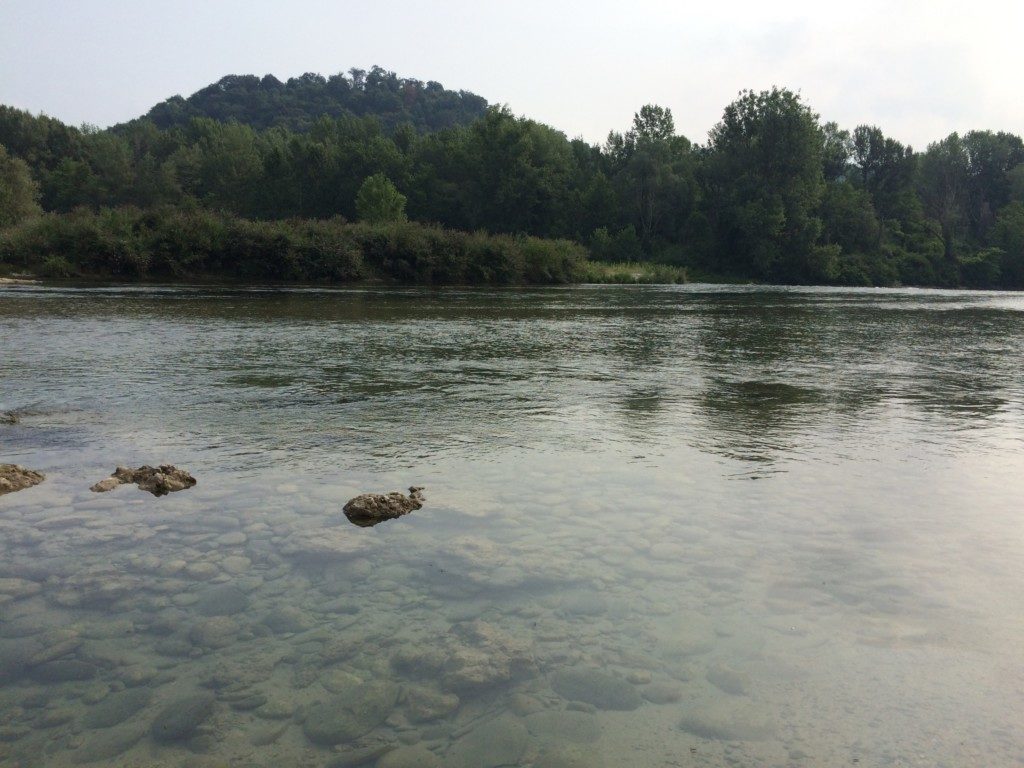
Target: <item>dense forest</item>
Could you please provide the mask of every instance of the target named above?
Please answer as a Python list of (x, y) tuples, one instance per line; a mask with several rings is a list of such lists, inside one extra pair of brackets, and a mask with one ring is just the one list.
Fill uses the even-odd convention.
[[(0, 240), (0, 260), (37, 269), (48, 258), (51, 272), (142, 275), (160, 271), (188, 277), (190, 251), (202, 252), (213, 223), (242, 242), (231, 259), (196, 265), (211, 273), (319, 279), (357, 279), (357, 273), (321, 271), (311, 253), (337, 236), (358, 246), (369, 264), (393, 264), (366, 247), (371, 229), (394, 245), (413, 232), (436, 248), (423, 263), (477, 263), (473, 269), (377, 270), (385, 277), (433, 282), (585, 279), (587, 273), (577, 253), (566, 260), (568, 242), (552, 245), (553, 268), (526, 273), (482, 269), (487, 234), (507, 236), (502, 243), (530, 243), (535, 263), (544, 245), (537, 238), (581, 243), (595, 261), (652, 263), (684, 267), (697, 276), (793, 283), (999, 287), (1024, 288), (1024, 142), (1016, 135), (983, 131), (953, 134), (917, 152), (870, 125), (843, 128), (822, 120), (798, 94), (782, 88), (739, 94), (701, 145), (677, 134), (670, 110), (650, 104), (639, 109), (630, 126), (598, 147), (465, 94), (401, 79), (376, 68), (328, 79), (312, 74), (286, 83), (253, 77), (227, 78), (185, 100), (169, 100), (138, 120), (107, 130), (69, 127), (51, 118), (0, 106)], [(82, 251), (100, 245), (123, 255), (106, 263)], [(471, 259), (465, 246), (468, 231), (478, 240)], [(167, 235), (158, 247), (147, 232)], [(277, 246), (255, 247), (253, 237)]]
[(388, 132), (405, 123), (420, 131), (437, 130), (468, 124), (482, 117), (488, 105), (485, 99), (470, 92), (446, 90), (439, 82), (400, 78), (394, 73), (375, 66), (368, 71), (356, 69), (326, 77), (311, 72), (284, 82), (269, 74), (261, 78), (253, 75), (227, 76), (185, 99), (177, 95), (154, 106), (145, 117), (159, 128), (186, 127), (192, 118), (207, 117), (223, 122), (234, 120), (258, 129), (279, 127), (294, 131), (308, 131), (319, 117), (351, 117), (374, 116)]

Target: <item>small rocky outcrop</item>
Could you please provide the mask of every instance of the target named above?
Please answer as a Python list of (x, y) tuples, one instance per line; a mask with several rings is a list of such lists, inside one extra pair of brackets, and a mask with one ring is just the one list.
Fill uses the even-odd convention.
[(18, 491), (35, 486), (42, 482), (45, 478), (44, 474), (13, 464), (0, 464), (0, 495)]
[(422, 494), (423, 487), (411, 486), (408, 497), (399, 492), (384, 494), (371, 493), (358, 496), (346, 503), (343, 510), (349, 521), (360, 527), (370, 527), (385, 521), (401, 517), (421, 508), (425, 500)]
[(189, 472), (177, 468), (172, 465), (162, 465), (155, 467), (145, 465), (136, 469), (132, 469), (118, 466), (111, 476), (94, 484), (90, 489), (94, 492), (106, 492), (124, 484), (136, 484), (141, 490), (149, 492), (156, 496), (162, 496), (172, 492), (180, 491), (195, 486), (197, 481)]
[(0, 425), (13, 425), (19, 423), (20, 420), (16, 413), (9, 411), (0, 411)]

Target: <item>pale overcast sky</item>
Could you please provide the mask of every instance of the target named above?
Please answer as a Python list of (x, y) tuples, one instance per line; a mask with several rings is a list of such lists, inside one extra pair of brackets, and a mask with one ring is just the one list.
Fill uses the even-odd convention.
[(625, 128), (640, 105), (653, 102), (672, 108), (679, 131), (700, 142), (740, 89), (783, 85), (800, 91), (821, 116), (849, 128), (861, 123), (879, 124), (888, 134), (920, 147), (951, 132), (985, 128), (1024, 134), (1024, 101), (1021, 78), (1024, 71), (1024, 2), (860, 1), (695, 2), (522, 0), (502, 3), (462, 0), (446, 2), (270, 0), (0, 0), (0, 102), (76, 123), (87, 122), (104, 126), (135, 117), (169, 95), (187, 95), (226, 74), (271, 73), (283, 79), (310, 71), (326, 74), (378, 64), (403, 75), (468, 90), (586, 140), (601, 142), (609, 130)]

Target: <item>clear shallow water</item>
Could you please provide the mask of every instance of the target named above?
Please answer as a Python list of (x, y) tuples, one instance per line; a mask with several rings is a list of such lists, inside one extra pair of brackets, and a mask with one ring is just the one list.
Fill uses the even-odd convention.
[[(1024, 517), (1024, 295), (963, 292), (686, 287), (491, 291), (224, 291), (208, 289), (0, 289), (0, 410), (17, 410), (21, 424), (0, 427), (0, 459), (46, 472), (44, 485), (0, 498), (0, 761), (5, 765), (286, 765), (621, 766), (983, 766), (1024, 764)], [(163, 463), (190, 469), (198, 487), (159, 500), (128, 486), (101, 496), (87, 490), (119, 464)], [(349, 525), (340, 507), (356, 493), (398, 489), (426, 485), (425, 508), (370, 530)]]

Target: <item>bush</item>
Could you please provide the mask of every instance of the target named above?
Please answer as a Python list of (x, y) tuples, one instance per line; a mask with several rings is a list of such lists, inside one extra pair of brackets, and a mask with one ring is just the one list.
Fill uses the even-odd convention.
[(168, 278), (178, 279), (219, 277), (251, 281), (338, 282), (372, 279), (414, 284), (513, 283), (564, 283), (579, 279), (585, 263), (585, 251), (570, 241), (459, 232), (413, 222), (349, 223), (342, 219), (318, 220), (252, 221), (203, 210), (119, 208), (48, 215), (24, 223), (0, 234), (0, 261), (50, 277), (77, 275), (119, 279)]
[(65, 279), (74, 276), (74, 267), (65, 257), (54, 255), (46, 258), (42, 263), (38, 271), (40, 276), (55, 279)]

